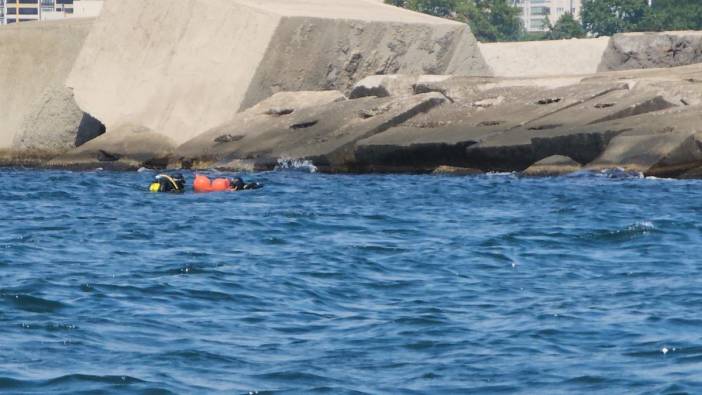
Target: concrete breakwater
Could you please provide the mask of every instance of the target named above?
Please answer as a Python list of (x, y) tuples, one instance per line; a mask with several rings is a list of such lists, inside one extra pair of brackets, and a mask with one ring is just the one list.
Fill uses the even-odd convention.
[[(398, 9), (370, 0), (291, 0), (287, 2), (238, 0), (108, 1), (99, 19), (0, 28), (0, 69), (4, 78), (0, 91), (4, 105), (0, 114), (0, 164), (69, 168), (135, 169), (140, 167), (211, 168), (249, 170), (274, 168), (280, 158), (308, 160), (327, 172), (427, 172), (526, 171), (530, 174), (557, 174), (583, 168), (599, 169), (617, 167), (659, 176), (694, 177), (702, 173), (702, 136), (699, 123), (702, 100), (702, 34), (691, 32), (615, 36), (608, 39), (539, 43), (479, 45), (466, 25)], [(568, 50), (587, 58), (570, 68)]]

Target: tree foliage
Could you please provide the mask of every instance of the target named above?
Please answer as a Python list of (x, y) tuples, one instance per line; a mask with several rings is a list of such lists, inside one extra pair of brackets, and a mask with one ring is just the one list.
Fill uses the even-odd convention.
[(579, 38), (588, 35), (598, 36), (611, 35), (623, 32), (677, 30), (702, 30), (702, 0), (653, 0), (653, 5), (649, 6), (648, 0), (584, 0), (581, 12), (581, 22), (577, 21), (572, 14), (564, 14), (552, 27), (549, 21), (545, 24), (550, 28), (544, 33), (527, 33), (523, 28), (519, 9), (509, 0), (385, 0), (386, 3), (441, 17), (449, 18), (468, 23), (476, 37), (484, 42), (526, 40), (539, 39), (556, 39)]
[(698, 0), (653, 0), (652, 14), (649, 20), (649, 27), (653, 30), (698, 30), (702, 29), (702, 1)]
[(635, 31), (642, 28), (645, 23), (650, 20), (651, 12), (647, 0), (584, 0), (581, 13), (582, 23), (586, 30), (596, 36), (611, 35), (617, 33), (631, 31)]
[(624, 32), (676, 30), (697, 30), (702, 29), (702, 0), (653, 0), (653, 4), (650, 8), (647, 0), (584, 0), (582, 14), (582, 21), (586, 30), (596, 36), (607, 35)]
[(512, 5), (509, 0), (385, 0), (386, 3), (441, 17), (447, 17), (468, 23), (476, 36), (477, 40), (490, 42), (499, 41), (512, 41), (520, 39), (523, 35), (524, 31), (520, 17), (520, 10)]
[(575, 18), (572, 13), (564, 13), (552, 27), (548, 22), (549, 30), (546, 36), (547, 39), (554, 40), (578, 38), (582, 38), (586, 36), (586, 32), (580, 23)]

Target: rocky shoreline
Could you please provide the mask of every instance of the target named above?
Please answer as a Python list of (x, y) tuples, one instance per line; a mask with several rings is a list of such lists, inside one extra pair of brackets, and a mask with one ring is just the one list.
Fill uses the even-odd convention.
[[(23, 45), (0, 47), (0, 97), (7, 105), (0, 124), (0, 166), (27, 166), (39, 168), (133, 170), (141, 168), (172, 169), (271, 170), (282, 160), (307, 161), (326, 173), (408, 172), (412, 173), (473, 174), (484, 172), (520, 172), (532, 176), (551, 176), (582, 170), (620, 169), (659, 177), (702, 178), (702, 33), (690, 32), (614, 36), (611, 40), (558, 42), (549, 55), (554, 60), (532, 56), (548, 43), (478, 45), (465, 25), (405, 11), (371, 1), (363, 12), (350, 0), (319, 8), (270, 7), (237, 0), (226, 3), (224, 15), (214, 0), (198, 0), (212, 25), (191, 24), (187, 15), (167, 15), (163, 5), (133, 0), (109, 3), (99, 19), (0, 28), (0, 40), (21, 42), (29, 38), (43, 44), (28, 55)], [(556, 76), (536, 77), (539, 68), (554, 73), (561, 62), (580, 47), (591, 60), (580, 70), (571, 68)], [(213, 29), (238, 38), (201, 42)], [(529, 76), (519, 77), (519, 62), (531, 58)], [(231, 24), (231, 18), (250, 18), (250, 24)], [(39, 68), (52, 61), (56, 66), (47, 71)], [(60, 33), (69, 33), (72, 41), (67, 44)], [(352, 9), (359, 14), (350, 19), (345, 13)], [(589, 73), (572, 75), (573, 70)]]
[(702, 64), (676, 68), (614, 72), (581, 77), (512, 79), (448, 76), (372, 76), (356, 84), (347, 98), (339, 91), (299, 92), (281, 92), (234, 116), (230, 121), (211, 129), (180, 145), (160, 134), (142, 127), (127, 125), (44, 163), (42, 167), (76, 169), (97, 168), (127, 170), (149, 167), (176, 169), (215, 169), (237, 171), (272, 170), (282, 158), (309, 161), (322, 172), (335, 173), (396, 172), (430, 173), (451, 168), (449, 173), (518, 172), (533, 176), (558, 175), (581, 170), (621, 169), (653, 176), (690, 178), (702, 174)]

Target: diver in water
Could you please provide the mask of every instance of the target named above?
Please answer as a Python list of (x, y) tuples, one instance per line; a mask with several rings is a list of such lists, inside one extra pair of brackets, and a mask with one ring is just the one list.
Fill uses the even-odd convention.
[(176, 173), (172, 175), (162, 174), (157, 175), (151, 183), (149, 188), (150, 192), (180, 193), (184, 193), (186, 183), (185, 179), (181, 173)]
[(212, 180), (203, 175), (196, 175), (193, 185), (194, 191), (198, 193), (213, 192), (240, 191), (260, 189), (264, 186), (258, 182), (246, 183), (241, 177), (236, 177), (231, 179), (227, 178), (219, 178)]
[[(247, 183), (240, 177), (230, 178), (219, 178), (212, 180), (206, 176), (202, 175), (196, 175), (193, 184), (193, 189), (196, 193), (238, 191), (253, 190), (258, 189), (264, 186), (258, 182)], [(151, 192), (180, 193), (184, 193), (186, 184), (185, 178), (179, 172), (172, 175), (164, 174), (160, 174), (156, 176), (150, 185), (149, 189)]]

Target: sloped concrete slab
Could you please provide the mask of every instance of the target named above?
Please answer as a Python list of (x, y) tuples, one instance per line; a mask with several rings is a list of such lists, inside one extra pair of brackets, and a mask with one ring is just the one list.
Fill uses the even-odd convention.
[(105, 134), (79, 147), (48, 162), (48, 167), (57, 168), (82, 169), (90, 169), (101, 168), (109, 170), (135, 170), (142, 167), (157, 168), (162, 168), (166, 166), (169, 158), (175, 152), (175, 144), (173, 140), (165, 136), (138, 125), (123, 125), (109, 131)]
[[(357, 141), (382, 132), (446, 101), (442, 95), (433, 93), (402, 98), (367, 98), (327, 104), (327, 105), (303, 109), (283, 118), (271, 119), (267, 122), (258, 123), (255, 129), (247, 129), (242, 138), (220, 144), (211, 148), (210, 158), (222, 158), (216, 163), (207, 163), (208, 165), (221, 168), (234, 161), (238, 166), (244, 163), (255, 163), (256, 168), (272, 168), (282, 159), (310, 160), (323, 171), (353, 171), (355, 166), (354, 147)], [(197, 158), (193, 158), (193, 163), (204, 162)]]
[(665, 177), (677, 177), (698, 167), (702, 166), (702, 125), (700, 121), (701, 107), (643, 115), (616, 122), (622, 127), (628, 129), (613, 139), (602, 154), (586, 167), (597, 170), (601, 169), (620, 168), (630, 171), (640, 172), (647, 175)]

